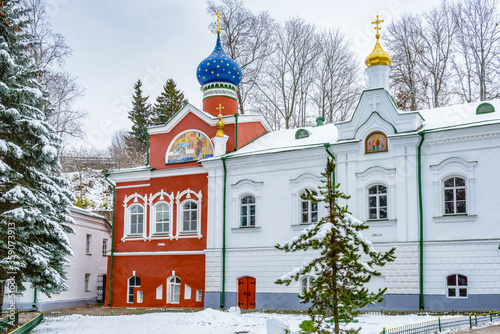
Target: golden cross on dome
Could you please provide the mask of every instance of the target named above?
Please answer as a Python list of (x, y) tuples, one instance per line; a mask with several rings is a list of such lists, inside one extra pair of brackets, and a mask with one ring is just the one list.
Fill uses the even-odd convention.
[(224, 109), (223, 105), (222, 107), (221, 104), (219, 104), (219, 107), (214, 108), (219, 111), (219, 114), (223, 113), (222, 112), (221, 113), (222, 109)]
[(379, 23), (381, 23), (385, 21), (383, 20), (379, 20), (379, 15), (376, 16), (376, 21), (370, 23), (372, 24), (376, 24), (376, 28), (375, 26), (374, 29), (377, 30), (376, 36), (377, 40), (380, 36), (379, 31), (381, 28), (379, 27)]
[(221, 27), (220, 22), (222, 16), (219, 10), (218, 10), (216, 14), (217, 16), (217, 22), (218, 28), (217, 32), (219, 35), (221, 31), (220, 28)]

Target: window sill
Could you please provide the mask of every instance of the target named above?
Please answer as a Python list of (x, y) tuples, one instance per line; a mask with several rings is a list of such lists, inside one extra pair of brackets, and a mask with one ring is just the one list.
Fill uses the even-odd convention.
[[(477, 217), (477, 215), (444, 215), (446, 216), (437, 217), (433, 217), (434, 221), (437, 223), (463, 223), (472, 222), (476, 221)], [(455, 297), (451, 297), (449, 298), (453, 298)]]
[(198, 233), (198, 231), (181, 231), (183, 232), (179, 232), (180, 237), (181, 236), (188, 235), (197, 235)]
[[(313, 223), (308, 223), (306, 224), (293, 224), (291, 225), (292, 229), (297, 230), (302, 230), (311, 226), (312, 224), (313, 226)], [(314, 223), (314, 225), (315, 224), (317, 223)]]
[(259, 232), (261, 228), (260, 226), (249, 226), (245, 227), (241, 227), (231, 228), (232, 231), (235, 232), (251, 233), (252, 232)]
[(396, 219), (379, 219), (375, 220), (374, 219), (370, 220), (366, 220), (365, 223), (372, 226), (392, 226), (396, 225), (397, 221)]
[(92, 256), (92, 253), (86, 253), (86, 255)]

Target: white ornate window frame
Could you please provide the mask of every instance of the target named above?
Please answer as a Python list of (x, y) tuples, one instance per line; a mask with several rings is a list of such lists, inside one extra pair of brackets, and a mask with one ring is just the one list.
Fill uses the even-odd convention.
[[(142, 196), (142, 195), (135, 193), (125, 197), (123, 206), (124, 208), (124, 233), (122, 238), (122, 242), (129, 240), (147, 240), (147, 201), (147, 195)], [(143, 209), (143, 234), (130, 234), (131, 225), (131, 209), (135, 206), (141, 206)], [(131, 205), (128, 203), (132, 201)]]
[[(261, 199), (261, 189), (263, 185), (263, 182), (256, 182), (252, 180), (247, 179), (243, 179), (234, 184), (231, 185), (232, 191), (232, 196), (233, 218), (232, 229), (235, 231), (256, 231), (260, 229), (261, 215), (260, 205)], [(244, 227), (240, 226), (241, 218), (241, 199), (246, 196), (253, 196), (255, 199), (255, 226), (246, 226)]]
[[(169, 304), (180, 304), (182, 280), (177, 276), (173, 275), (166, 279), (167, 292), (166, 293), (166, 303)], [(175, 286), (178, 286), (179, 288), (178, 300), (176, 302), (174, 299), (174, 292), (171, 290), (175, 289)], [(176, 279), (180, 280), (178, 281), (180, 282), (176, 282)]]
[[(202, 204), (202, 194), (201, 190), (197, 193), (189, 188), (188, 189), (177, 193), (176, 197), (177, 215), (177, 220), (176, 229), (174, 237), (175, 239), (184, 238), (195, 238), (202, 239), (201, 228), (201, 216), (202, 212), (201, 208)], [(183, 232), (183, 205), (188, 202), (193, 202), (197, 204), (197, 227), (196, 231)]]
[[(452, 157), (446, 159), (435, 165), (430, 166), (433, 172), (433, 182), (434, 222), (467, 222), (474, 221), (477, 217), (475, 205), (475, 171), (474, 171), (477, 161), (467, 161), (458, 157)], [(466, 187), (466, 214), (444, 214), (444, 181), (452, 177), (459, 177), (465, 179)]]
[[(160, 192), (153, 194), (155, 195), (150, 194), (149, 198), (150, 216), (150, 234), (147, 240), (156, 239), (163, 239), (168, 238), (173, 239), (173, 222), (174, 200), (174, 196), (173, 192), (169, 194), (163, 191), (163, 188)], [(161, 204), (167, 204), (169, 207), (169, 233), (161, 232), (156, 232), (156, 208)], [(155, 201), (158, 197), (158, 201)]]
[[(377, 223), (378, 222), (382, 222), (390, 224), (395, 224), (397, 219), (396, 214), (396, 198), (395, 194), (396, 190), (396, 168), (385, 168), (377, 166), (369, 168), (362, 172), (356, 173), (357, 185), (357, 200), (358, 214), (362, 219), (364, 221)], [(375, 185), (384, 185), (387, 189), (387, 197), (388, 213), (387, 218), (373, 220), (369, 219), (369, 209), (368, 190)]]
[[(310, 224), (301, 224), (301, 204), (302, 200), (300, 195), (305, 189), (309, 189), (315, 191), (319, 196), (319, 189), (318, 187), (321, 183), (321, 178), (315, 175), (308, 173), (306, 173), (301, 175), (294, 179), (289, 179), (292, 189), (291, 195), (292, 221), (292, 227), (296, 227), (301, 229)], [(318, 203), (318, 221), (325, 215), (324, 206)]]

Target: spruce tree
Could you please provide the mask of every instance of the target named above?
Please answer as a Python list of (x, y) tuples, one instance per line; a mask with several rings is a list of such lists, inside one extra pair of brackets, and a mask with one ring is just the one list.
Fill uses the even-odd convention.
[(141, 88), (142, 84), (141, 80), (138, 80), (134, 87), (133, 101), (132, 102), (133, 107), (129, 114), (128, 118), (133, 122), (132, 129), (130, 135), (136, 138), (140, 142), (142, 150), (145, 150), (147, 144), (148, 136), (144, 129), (150, 125), (151, 111), (151, 105), (147, 101), (149, 97), (144, 97), (143, 92)]
[(319, 250), (319, 255), (304, 265), (279, 278), (275, 283), (289, 285), (293, 280), (297, 281), (303, 276), (308, 274), (314, 276), (314, 282), (309, 290), (304, 292), (300, 296), (302, 303), (312, 303), (307, 312), (311, 316), (316, 332), (321, 333), (327, 333), (333, 325), (335, 334), (348, 331), (339, 328), (340, 319), (344, 319), (346, 323), (351, 322), (359, 313), (359, 309), (367, 305), (382, 301), (382, 296), (386, 289), (379, 289), (376, 293), (370, 292), (363, 285), (369, 281), (371, 276), (381, 275), (373, 266), (383, 266), (389, 261), (394, 261), (394, 248), (386, 252), (379, 252), (374, 249), (371, 242), (362, 235), (361, 231), (369, 227), (355, 218), (348, 212), (347, 207), (339, 205), (339, 199), (348, 199), (349, 197), (338, 190), (339, 185), (334, 184), (333, 175), (335, 168), (333, 160), (329, 159), (323, 174), (323, 184), (320, 188), (320, 196), (314, 196), (309, 190), (302, 198), (316, 203), (324, 202), (329, 214), (304, 230), (298, 236), (283, 244), (277, 244), (276, 248), (289, 252), (311, 250)]
[(12, 292), (25, 290), (21, 282), (30, 282), (31, 286), (46, 294), (61, 292), (68, 288), (64, 284), (66, 277), (63, 265), (66, 261), (65, 256), (72, 254), (66, 233), (72, 233), (72, 219), (68, 216), (73, 197), (67, 189), (67, 183), (57, 176), (60, 168), (57, 152), (59, 141), (54, 130), (46, 121), (50, 111), (43, 111), (48, 102), (47, 96), (42, 92), (39, 80), (41, 73), (35, 69), (34, 65), (27, 52), (33, 45), (33, 38), (26, 33), (26, 12), (22, 9), (18, 0), (0, 0), (0, 288), (0, 302), (6, 294), (13, 297)]
[(187, 99), (185, 99), (184, 95), (181, 91), (177, 89), (176, 84), (172, 79), (168, 79), (165, 84), (163, 88), (163, 92), (157, 97), (156, 102), (153, 108), (152, 125), (162, 125), (168, 122), (184, 105), (188, 103)]

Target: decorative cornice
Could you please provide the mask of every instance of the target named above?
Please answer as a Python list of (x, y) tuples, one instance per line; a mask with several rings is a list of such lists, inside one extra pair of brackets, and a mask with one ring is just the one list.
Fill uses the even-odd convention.
[(463, 136), (451, 138), (434, 139), (434, 140), (430, 139), (426, 140), (424, 144), (433, 145), (439, 145), (456, 143), (482, 140), (495, 139), (500, 137), (500, 133), (491, 133), (489, 134), (483, 134), (477, 135)]
[(292, 158), (280, 159), (275, 159), (266, 161), (250, 162), (234, 163), (232, 159), (230, 160), (231, 164), (228, 163), (228, 169), (244, 168), (251, 167), (265, 166), (290, 163), (318, 159), (326, 159), (327, 155), (326, 153), (324, 154), (301, 156)]

